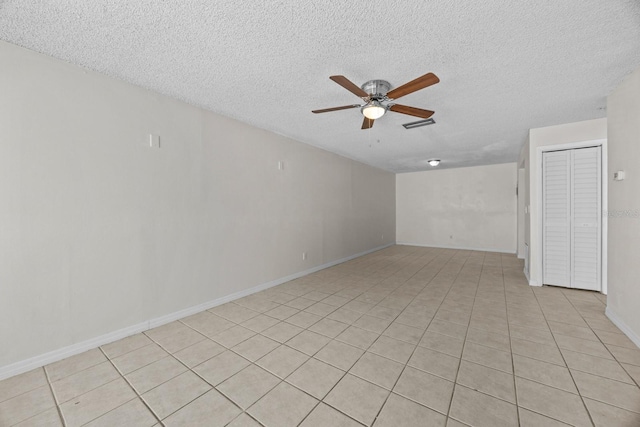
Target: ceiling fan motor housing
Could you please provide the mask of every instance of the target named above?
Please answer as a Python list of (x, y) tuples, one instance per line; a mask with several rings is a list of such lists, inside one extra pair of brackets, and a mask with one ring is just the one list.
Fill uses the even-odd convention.
[(391, 88), (390, 83), (384, 80), (370, 80), (362, 85), (361, 88), (373, 98), (384, 98), (388, 92)]

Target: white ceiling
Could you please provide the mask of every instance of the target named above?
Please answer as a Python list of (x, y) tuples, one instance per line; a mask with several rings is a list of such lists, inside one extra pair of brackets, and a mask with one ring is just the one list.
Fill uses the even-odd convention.
[[(452, 0), (259, 0), (250, 2), (230, 1), (82, 0), (36, 1), (0, 0), (0, 39), (110, 75), (205, 108), (390, 171), (403, 172), (428, 169), (427, 158), (442, 158), (441, 167), (456, 167), (516, 161), (528, 129), (606, 116), (606, 97), (625, 75), (640, 66), (640, 0), (549, 0), (527, 1), (499, 0), (470, 1)], [(316, 115), (310, 110), (358, 103), (360, 99), (327, 78), (340, 73), (359, 85), (370, 79), (386, 79), (394, 88), (429, 71), (439, 76), (441, 83), (401, 98), (400, 103), (436, 111), (434, 125), (406, 131), (401, 124), (419, 119), (389, 111), (370, 130), (361, 130), (362, 118), (358, 108)]]

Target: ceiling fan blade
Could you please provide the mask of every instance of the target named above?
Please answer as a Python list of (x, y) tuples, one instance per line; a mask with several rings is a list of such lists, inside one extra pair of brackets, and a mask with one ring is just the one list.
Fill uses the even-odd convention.
[(323, 113), (328, 112), (335, 111), (359, 107), (362, 105), (356, 104), (352, 105), (351, 105), (336, 107), (331, 108), (316, 110), (311, 111), (314, 113)]
[(374, 122), (374, 120), (365, 117), (361, 129), (369, 129), (373, 126)]
[(369, 98), (369, 94), (346, 78), (346, 77), (339, 75), (335, 76), (330, 76), (330, 79), (356, 95), (357, 96), (363, 98)]
[(434, 111), (426, 110), (414, 107), (407, 106), (398, 104), (395, 104), (391, 106), (390, 105), (389, 110), (400, 113), (422, 118), (426, 119), (430, 117), (434, 114)]
[(428, 73), (411, 81), (399, 87), (392, 90), (387, 93), (387, 97), (393, 99), (397, 99), (401, 97), (429, 86), (437, 83), (441, 80), (433, 73)]

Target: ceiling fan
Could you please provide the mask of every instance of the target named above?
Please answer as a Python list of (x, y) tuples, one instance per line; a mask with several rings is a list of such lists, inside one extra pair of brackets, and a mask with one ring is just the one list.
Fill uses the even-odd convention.
[(362, 99), (366, 104), (355, 104), (311, 111), (314, 113), (322, 113), (360, 107), (364, 118), (362, 129), (371, 129), (375, 120), (383, 116), (387, 110), (426, 119), (434, 115), (433, 111), (397, 104), (392, 101), (396, 99), (432, 85), (439, 82), (439, 78), (434, 73), (428, 73), (392, 90), (390, 83), (384, 80), (372, 80), (364, 83), (360, 88), (342, 75), (331, 76), (329, 78)]

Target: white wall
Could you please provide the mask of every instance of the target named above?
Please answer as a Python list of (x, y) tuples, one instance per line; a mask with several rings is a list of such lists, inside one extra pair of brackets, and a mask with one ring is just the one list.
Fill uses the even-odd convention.
[(518, 180), (517, 184), (518, 188), (517, 207), (517, 258), (523, 259), (525, 255), (525, 205), (526, 200), (525, 169), (523, 167), (518, 169)]
[(396, 178), (396, 236), (399, 243), (429, 246), (487, 250), (516, 253), (517, 209), (516, 201), (517, 169), (516, 163), (503, 164), (399, 174)]
[(525, 217), (525, 241), (529, 246), (529, 278), (530, 284), (541, 285), (540, 269), (541, 263), (539, 252), (541, 243), (539, 235), (540, 228), (539, 223), (538, 203), (539, 181), (538, 166), (540, 162), (539, 148), (563, 144), (576, 143), (588, 141), (602, 140), (607, 138), (607, 119), (603, 118), (540, 128), (530, 129), (528, 140), (521, 154), (520, 162), (525, 162), (528, 191), (526, 201), (527, 205)]
[[(608, 254), (609, 264), (608, 275), (609, 291), (607, 299), (607, 313), (618, 325), (640, 347), (640, 265), (638, 261), (640, 252), (640, 68), (626, 78), (608, 98), (607, 108), (608, 114), (608, 164), (609, 176), (607, 177), (609, 202), (608, 211)], [(620, 170), (625, 171), (625, 179), (621, 181), (613, 181), (613, 173)]]
[[(0, 41), (0, 317), (0, 367), (193, 306), (395, 241), (395, 175), (241, 123)], [(161, 149), (147, 147), (148, 133), (160, 134)], [(277, 161), (284, 161), (285, 170), (278, 170)], [(308, 260), (302, 261), (302, 251), (308, 252)]]

